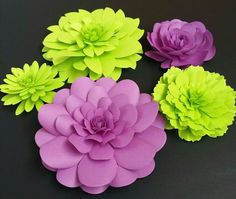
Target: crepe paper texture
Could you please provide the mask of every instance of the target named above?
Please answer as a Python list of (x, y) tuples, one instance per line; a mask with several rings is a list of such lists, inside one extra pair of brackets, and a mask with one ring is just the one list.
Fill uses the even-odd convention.
[(40, 154), (43, 165), (51, 171), (55, 171), (57, 180), (63, 185), (69, 187), (79, 187), (86, 192), (93, 194), (98, 194), (104, 192), (109, 186), (116, 187), (122, 187), (133, 183), (136, 179), (148, 176), (155, 168), (154, 155), (163, 147), (166, 141), (166, 134), (164, 131), (164, 120), (158, 113), (158, 106), (157, 102), (153, 101), (150, 95), (144, 93), (140, 93), (139, 88), (136, 83), (130, 80), (123, 80), (117, 83), (110, 78), (102, 78), (95, 82), (85, 76), (76, 80), (72, 85), (70, 89), (62, 89), (56, 95), (53, 103), (44, 105), (39, 111), (38, 118), (42, 128), (36, 133), (35, 140), (40, 149)]
[(154, 94), (153, 92), (154, 99), (160, 103), (160, 110), (166, 117), (167, 121), (166, 128), (173, 129), (178, 129), (178, 133), (179, 137), (187, 141), (198, 141), (205, 135), (215, 138), (219, 136), (223, 136), (226, 132), (228, 128), (233, 122), (236, 110), (235, 101), (236, 92), (231, 87), (226, 85), (226, 81), (223, 76), (217, 73), (213, 73), (206, 71), (200, 66), (191, 66), (183, 71), (178, 68), (172, 67), (163, 75), (154, 89)]
[(206, 28), (204, 24), (198, 21), (195, 21), (190, 23), (177, 19), (173, 19), (175, 20), (160, 22), (162, 23), (155, 23), (154, 27), (152, 32), (147, 34), (147, 38), (150, 44), (154, 49), (146, 52), (145, 51), (145, 55), (157, 61), (162, 62), (161, 65), (162, 68), (168, 68), (172, 66), (177, 66), (182, 68), (186, 68), (190, 65), (201, 65), (204, 61), (208, 61), (214, 57), (216, 50), (213, 41), (213, 37), (211, 33)]
[(142, 37), (144, 31), (138, 28), (139, 24), (139, 19), (133, 19), (125, 16), (124, 12), (121, 9), (116, 12), (110, 8), (103, 9), (99, 9), (89, 12), (81, 9), (77, 12), (70, 12), (61, 17), (58, 25), (51, 26), (48, 28), (51, 32), (43, 41), (44, 48), (43, 49), (45, 59), (53, 62), (54, 66), (59, 70), (60, 76), (66, 79), (69, 83), (73, 82), (76, 78), (89, 75), (90, 78), (94, 80), (99, 79), (101, 76), (110, 77), (116, 80), (120, 77), (122, 68), (136, 68), (136, 62), (141, 59), (142, 47), (138, 40)]
[(24, 112), (24, 111), (29, 112), (35, 107), (39, 110), (41, 106), (42, 106), (44, 102), (51, 103), (55, 94), (52, 90), (62, 87), (64, 83), (61, 78), (56, 77), (57, 73), (57, 70), (45, 64), (43, 64), (40, 68), (38, 63), (35, 60), (32, 65), (24, 64), (23, 69), (12, 67), (11, 70), (12, 74), (7, 74), (4, 80), (5, 84), (0, 84), (0, 91), (7, 94), (0, 100), (4, 102), (4, 105), (14, 105), (19, 104), (16, 109), (15, 114), (18, 115)]

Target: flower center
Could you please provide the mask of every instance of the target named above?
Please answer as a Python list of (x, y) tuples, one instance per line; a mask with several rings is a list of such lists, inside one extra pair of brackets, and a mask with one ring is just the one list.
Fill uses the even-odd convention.
[(186, 43), (187, 39), (186, 35), (185, 35), (180, 31), (182, 30), (176, 29), (172, 32), (170, 40), (170, 43), (174, 46), (172, 47), (178, 48), (178, 49), (183, 47)]
[(104, 117), (100, 116), (95, 116), (95, 117), (91, 119), (90, 123), (91, 127), (91, 129), (97, 133), (98, 132), (105, 131), (107, 128), (107, 123)]
[(86, 25), (82, 28), (81, 32), (85, 41), (92, 42), (96, 42), (94, 41), (100, 40), (98, 39), (102, 36), (103, 32), (104, 29), (103, 29), (102, 25), (94, 23), (94, 24), (91, 23), (86, 26)]
[(32, 76), (27, 76), (29, 77), (26, 77), (22, 79), (20, 79), (18, 83), (19, 83), (19, 85), (23, 86), (28, 88), (33, 86), (34, 84), (34, 80)]
[(189, 96), (188, 100), (190, 104), (193, 108), (196, 108), (200, 107), (202, 99), (202, 93), (197, 90), (190, 90), (189, 92)]

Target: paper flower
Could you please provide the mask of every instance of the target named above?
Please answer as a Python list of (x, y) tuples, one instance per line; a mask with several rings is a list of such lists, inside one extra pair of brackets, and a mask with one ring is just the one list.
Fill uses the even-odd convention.
[(30, 112), (36, 105), (37, 111), (43, 104), (43, 102), (49, 103), (52, 102), (53, 98), (55, 94), (52, 90), (62, 87), (64, 85), (63, 81), (59, 78), (55, 78), (57, 74), (56, 70), (44, 64), (39, 68), (38, 64), (35, 60), (31, 66), (27, 64), (24, 65), (23, 69), (19, 68), (11, 68), (12, 74), (7, 74), (4, 80), (5, 84), (0, 85), (0, 91), (7, 94), (1, 99), (4, 103), (4, 105), (14, 105), (19, 104), (15, 112), (16, 115), (18, 115), (25, 111)]
[(144, 31), (138, 28), (139, 23), (139, 19), (133, 19), (125, 16), (122, 10), (115, 12), (110, 8), (93, 10), (91, 13), (85, 10), (80, 10), (77, 12), (66, 13), (59, 21), (59, 25), (51, 26), (47, 29), (52, 32), (43, 40), (44, 47), (43, 50), (45, 59), (53, 62), (54, 66), (58, 69), (61, 76), (68, 80), (69, 83), (73, 82), (76, 78), (89, 75), (91, 79), (95, 80), (101, 77), (101, 76), (110, 77), (116, 80), (120, 77), (122, 68), (136, 68), (136, 62), (142, 58), (138, 53), (142, 53), (142, 47), (138, 40), (140, 39)]
[(214, 138), (218, 136), (222, 136), (226, 133), (228, 126), (232, 124), (236, 112), (235, 101), (236, 92), (229, 86), (227, 86), (224, 77), (216, 73), (211, 73), (206, 71), (201, 67), (190, 66), (190, 67), (183, 71), (177, 68), (172, 67), (163, 75), (154, 89), (154, 99), (160, 103), (160, 109), (166, 117), (167, 121), (167, 128), (173, 128), (178, 130), (179, 137), (187, 141), (199, 141), (203, 136), (207, 135)]
[(157, 23), (154, 25), (153, 32), (147, 34), (147, 38), (149, 42), (154, 49), (146, 52), (145, 55), (157, 61), (162, 62), (161, 65), (162, 68), (168, 68), (172, 66), (186, 67), (190, 65), (201, 65), (205, 61), (207, 61), (213, 58), (216, 50), (213, 41), (213, 36), (206, 28), (202, 23), (197, 21), (189, 23), (177, 19), (169, 21), (165, 21), (161, 23)]
[(40, 148), (40, 154), (42, 161), (46, 168), (57, 172), (57, 180), (63, 185), (69, 187), (81, 187), (85, 192), (96, 194), (103, 192), (110, 186), (115, 187), (122, 187), (133, 183), (137, 178), (141, 178), (150, 174), (155, 167), (154, 156), (165, 144), (166, 138), (163, 119), (158, 114), (158, 104), (152, 100), (150, 95), (142, 93), (141, 95), (139, 89), (135, 82), (128, 80), (123, 80), (117, 83), (113, 80), (109, 78), (103, 78), (95, 82), (85, 77), (75, 80), (70, 89), (62, 89), (55, 96), (53, 104), (44, 105), (40, 110), (38, 115), (39, 121), (43, 128), (38, 131), (35, 138), (37, 144)]

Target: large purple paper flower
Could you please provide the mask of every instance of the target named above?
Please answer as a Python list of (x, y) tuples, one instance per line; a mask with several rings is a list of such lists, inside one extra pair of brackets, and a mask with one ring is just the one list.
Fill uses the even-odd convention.
[(163, 119), (158, 114), (158, 104), (152, 100), (151, 96), (140, 92), (136, 83), (130, 80), (123, 80), (117, 83), (113, 80), (108, 78), (103, 78), (95, 82), (85, 77), (79, 79), (73, 83), (70, 89), (62, 89), (55, 96), (53, 104), (44, 105), (39, 112), (38, 118), (42, 128), (36, 134), (35, 139), (37, 144), (40, 148), (40, 155), (44, 166), (50, 170), (57, 172), (57, 180), (62, 184), (68, 187), (80, 187), (85, 191), (89, 193), (96, 194), (103, 192), (110, 186), (115, 187), (120, 187), (128, 185), (134, 182), (137, 178), (141, 178), (150, 174), (155, 167), (154, 156), (165, 144), (166, 138)]
[(203, 23), (197, 21), (189, 23), (178, 19), (176, 19), (169, 21), (165, 21), (161, 23), (155, 23), (152, 33), (148, 33), (147, 38), (149, 42), (154, 49), (146, 52), (145, 55), (157, 61), (163, 62), (161, 64), (161, 68), (168, 68), (174, 66), (185, 67), (191, 65), (201, 65), (205, 61), (207, 61), (214, 57), (216, 50), (213, 41), (213, 37), (211, 33), (206, 28)]

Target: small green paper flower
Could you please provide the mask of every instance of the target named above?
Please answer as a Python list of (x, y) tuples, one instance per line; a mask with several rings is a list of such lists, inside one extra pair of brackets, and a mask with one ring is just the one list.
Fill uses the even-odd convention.
[(103, 9), (97, 9), (90, 13), (90, 12), (81, 9), (77, 12), (68, 13), (61, 17), (58, 25), (51, 26), (47, 29), (52, 32), (43, 40), (44, 47), (43, 50), (45, 59), (53, 62), (54, 66), (58, 69), (60, 76), (67, 80), (69, 83), (73, 82), (76, 78), (89, 75), (91, 79), (95, 80), (101, 77), (101, 76), (110, 77), (116, 80), (120, 77), (122, 68), (136, 68), (136, 62), (142, 58), (138, 53), (142, 53), (142, 46), (138, 40), (142, 37), (144, 31), (138, 28), (139, 24), (139, 19), (133, 19), (125, 16), (125, 15), (121, 9), (116, 12), (110, 8)]
[(165, 128), (174, 129), (178, 129), (179, 137), (187, 141), (199, 141), (203, 136), (207, 135), (214, 138), (218, 136), (222, 136), (233, 122), (236, 111), (235, 102), (236, 93), (231, 87), (226, 85), (226, 82), (223, 76), (217, 73), (213, 73), (206, 71), (201, 67), (196, 67), (192, 66), (184, 70), (173, 67), (166, 72), (160, 79), (154, 90), (153, 96), (155, 100), (159, 102), (161, 111), (166, 117), (167, 123)]
[(55, 94), (52, 90), (62, 87), (64, 83), (61, 78), (55, 78), (57, 74), (57, 70), (51, 67), (44, 64), (40, 67), (36, 61), (30, 66), (26, 63), (23, 68), (24, 69), (11, 67), (12, 74), (7, 74), (4, 80), (5, 84), (0, 85), (0, 91), (7, 94), (1, 99), (4, 103), (4, 105), (14, 105), (19, 104), (15, 112), (16, 115), (18, 115), (25, 111), (30, 112), (36, 105), (38, 111), (43, 104), (42, 102), (51, 103)]

